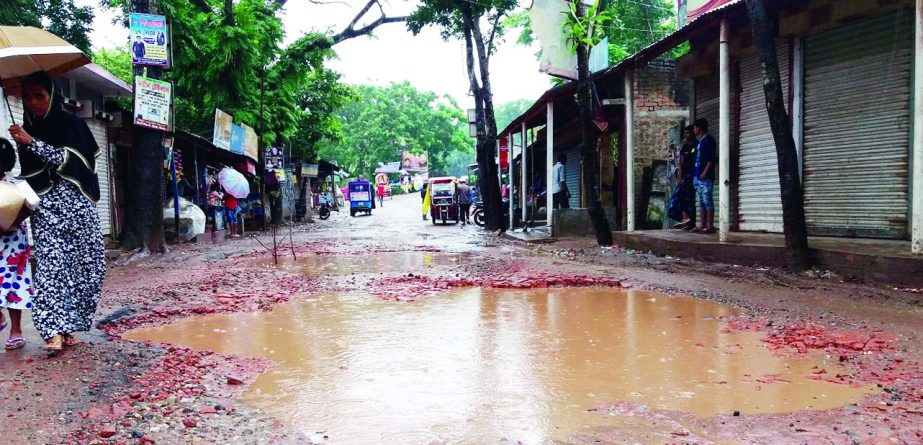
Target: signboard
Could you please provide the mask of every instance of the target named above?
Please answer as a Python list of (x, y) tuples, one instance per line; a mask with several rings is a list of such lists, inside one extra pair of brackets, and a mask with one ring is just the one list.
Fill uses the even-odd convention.
[(232, 128), (230, 146), (230, 151), (237, 154), (244, 154), (244, 147), (245, 131), (243, 127), (232, 123)]
[(401, 168), (401, 162), (390, 162), (385, 164), (379, 163), (379, 167), (376, 168), (375, 173), (387, 173), (391, 174), (395, 173), (399, 173)]
[(136, 75), (134, 91), (134, 125), (164, 131), (170, 130), (170, 118), (172, 85), (168, 82)]
[(419, 155), (415, 155), (403, 150), (401, 164), (403, 169), (409, 172), (428, 172), (428, 156), (426, 152)]
[(592, 74), (608, 68), (609, 64), (608, 37), (605, 37), (591, 49), (588, 60), (589, 66), (589, 70)]
[(283, 155), (281, 147), (267, 147), (265, 150), (265, 161), (266, 163), (265, 168), (270, 169), (283, 169)]
[(216, 108), (214, 125), (213, 138), (212, 142), (215, 146), (226, 150), (230, 150), (231, 144), (233, 120), (231, 116)]
[(319, 165), (311, 163), (302, 163), (301, 176), (304, 177), (317, 177), (318, 175)]
[(244, 139), (243, 146), (245, 155), (254, 161), (258, 161), (258, 148), (259, 144), (257, 135), (252, 128), (244, 124), (242, 124), (244, 131)]
[(541, 55), (539, 71), (545, 73), (556, 76), (571, 79), (577, 79), (577, 61), (576, 54), (572, 51), (564, 33), (565, 19), (569, 11), (568, 2), (563, 0), (534, 0), (530, 13), (530, 21), (533, 32), (541, 45)]
[(505, 170), (509, 168), (509, 140), (507, 136), (505, 136), (500, 138), (499, 143), (499, 163), (500, 169)]
[(139, 65), (157, 66), (166, 68), (170, 67), (168, 44), (169, 35), (165, 16), (133, 13), (129, 17), (131, 46), (132, 64)]

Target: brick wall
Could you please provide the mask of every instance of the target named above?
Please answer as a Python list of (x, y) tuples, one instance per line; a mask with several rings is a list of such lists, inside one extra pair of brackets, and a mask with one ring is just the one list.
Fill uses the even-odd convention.
[[(670, 61), (654, 61), (637, 71), (635, 77), (635, 86), (634, 159), (635, 203), (641, 203), (643, 169), (650, 166), (654, 160), (670, 160), (669, 143), (669, 132), (671, 128), (688, 119), (688, 109), (690, 96), (688, 82), (677, 78), (675, 62)], [(636, 213), (636, 221), (640, 223), (643, 215)]]

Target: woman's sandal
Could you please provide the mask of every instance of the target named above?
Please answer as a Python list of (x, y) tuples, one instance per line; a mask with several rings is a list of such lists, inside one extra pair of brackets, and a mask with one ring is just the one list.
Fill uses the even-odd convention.
[(50, 352), (60, 352), (63, 348), (63, 340), (61, 336), (57, 335), (50, 339), (44, 344), (43, 349)]
[(79, 345), (81, 342), (80, 340), (70, 335), (64, 335), (63, 338), (63, 345), (66, 346), (71, 347)]
[(5, 350), (9, 351), (16, 350), (23, 348), (25, 344), (23, 337), (13, 337), (6, 340), (5, 345)]

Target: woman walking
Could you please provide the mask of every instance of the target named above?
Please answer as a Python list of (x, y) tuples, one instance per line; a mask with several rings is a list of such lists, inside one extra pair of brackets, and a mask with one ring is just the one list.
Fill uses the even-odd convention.
[(99, 191), (95, 160), (99, 149), (86, 123), (63, 110), (63, 96), (53, 80), (46, 72), (37, 72), (21, 80), (24, 109), (23, 126), (12, 125), (9, 130), (19, 149), (22, 176), (41, 197), (41, 202), (31, 217), (36, 259), (33, 323), (46, 343), (44, 348), (49, 351), (60, 351), (63, 346), (74, 346), (80, 342), (70, 334), (77, 331), (88, 331), (99, 300), (106, 267), (99, 218), (96, 209)]

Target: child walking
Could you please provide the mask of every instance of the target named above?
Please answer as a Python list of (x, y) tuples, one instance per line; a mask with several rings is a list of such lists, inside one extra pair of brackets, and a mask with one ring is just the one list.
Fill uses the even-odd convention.
[[(32, 280), (32, 270), (30, 262), (31, 252), (28, 239), (28, 229), (24, 221), (11, 231), (0, 234), (2, 253), (0, 260), (0, 331), (6, 328), (8, 320), (3, 313), (3, 308), (7, 309), (9, 316), (10, 334), (4, 345), (6, 350), (15, 350), (23, 348), (25, 344), (22, 334), (21, 322), (23, 310), (31, 310), (34, 291)], [(5, 139), (0, 139), (0, 181), (11, 182), (6, 172), (11, 171), (15, 163), (15, 153), (11, 144)]]

